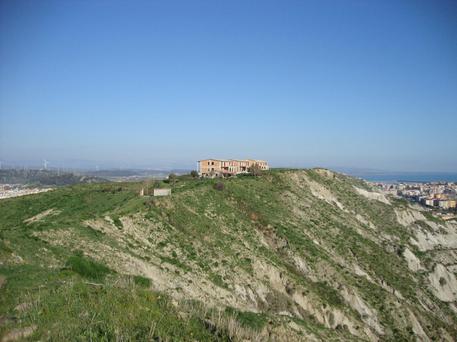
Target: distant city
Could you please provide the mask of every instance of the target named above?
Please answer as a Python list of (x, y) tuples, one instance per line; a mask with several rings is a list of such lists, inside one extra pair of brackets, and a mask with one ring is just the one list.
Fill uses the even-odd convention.
[(417, 203), (434, 211), (434, 213), (446, 220), (455, 218), (457, 213), (457, 182), (415, 182), (417, 183), (405, 182), (388, 183), (382, 182), (375, 182), (374, 184), (385, 192), (398, 196), (412, 202)]
[(457, 172), (401, 172), (387, 171), (365, 170), (342, 168), (335, 167), (330, 169), (342, 172), (349, 175), (373, 182), (392, 183), (415, 183), (438, 182), (457, 182)]
[(40, 193), (42, 192), (46, 192), (52, 190), (52, 188), (34, 187), (25, 186), (20, 184), (0, 184), (0, 200), (3, 199), (22, 196)]

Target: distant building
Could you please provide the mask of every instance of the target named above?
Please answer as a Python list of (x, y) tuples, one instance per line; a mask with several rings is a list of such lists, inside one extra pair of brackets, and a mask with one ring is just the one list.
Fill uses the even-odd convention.
[(250, 159), (242, 160), (237, 160), (229, 159), (231, 160), (219, 159), (205, 159), (198, 161), (198, 171), (200, 176), (205, 177), (215, 177), (230, 176), (242, 173), (248, 173), (250, 167), (256, 164), (260, 167), (261, 170), (268, 170), (269, 168), (267, 161)]
[(152, 193), (150, 190), (143, 188), (141, 188), (139, 192), (139, 195), (142, 196), (151, 196), (151, 195), (156, 197), (167, 196), (171, 195), (171, 189), (167, 188), (160, 189), (158, 188), (152, 189)]
[(429, 198), (425, 198), (427, 199), (424, 199), (424, 203), (426, 206), (433, 207), (434, 205), (434, 200)]
[(439, 203), (439, 207), (445, 209), (455, 208), (456, 206), (456, 200), (440, 200)]

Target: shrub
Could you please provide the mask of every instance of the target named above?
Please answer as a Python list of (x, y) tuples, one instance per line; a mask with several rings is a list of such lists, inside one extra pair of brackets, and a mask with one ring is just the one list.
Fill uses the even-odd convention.
[(120, 217), (114, 217), (112, 218), (113, 222), (113, 223), (117, 228), (122, 229), (123, 229), (123, 225), (120, 219), (118, 218)]
[(250, 328), (256, 331), (260, 331), (265, 325), (267, 321), (267, 317), (263, 314), (256, 313), (247, 311), (239, 311), (231, 307), (227, 307), (225, 311), (228, 314), (234, 317), (237, 321), (241, 323), (242, 326)]
[(403, 254), (405, 250), (405, 246), (403, 245), (399, 245), (396, 250), (398, 256), (401, 257)]
[(213, 187), (216, 190), (220, 191), (224, 190), (224, 183), (220, 182), (218, 182), (214, 184)]
[(149, 288), (151, 284), (151, 280), (148, 278), (147, 278), (140, 276), (137, 275), (136, 277), (135, 275), (133, 279), (135, 284), (142, 287)]
[(249, 167), (249, 173), (255, 176), (257, 176), (261, 175), (262, 171), (262, 170), (259, 164), (256, 163)]
[(198, 178), (199, 176), (198, 172), (194, 170), (193, 169), (190, 173), (190, 175), (194, 178)]
[(103, 280), (107, 274), (112, 272), (108, 267), (89, 258), (84, 256), (80, 253), (79, 253), (72, 256), (68, 259), (66, 263), (66, 267), (70, 269), (74, 272), (86, 278), (97, 280)]
[(173, 185), (177, 182), (178, 178), (176, 174), (172, 173), (170, 173), (167, 177), (167, 178), (162, 181), (167, 184), (171, 184)]

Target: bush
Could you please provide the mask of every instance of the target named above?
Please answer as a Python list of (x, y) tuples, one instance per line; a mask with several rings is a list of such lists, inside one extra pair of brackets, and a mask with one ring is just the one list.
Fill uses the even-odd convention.
[(198, 172), (194, 170), (193, 169), (190, 173), (190, 175), (194, 178), (198, 178), (199, 176)]
[(112, 218), (113, 222), (113, 223), (117, 228), (122, 229), (123, 229), (123, 225), (120, 219), (118, 218), (120, 217), (114, 217)]
[(167, 178), (167, 179), (164, 180), (164, 183), (175, 184), (177, 180), (177, 175), (173, 173), (170, 173)]
[(403, 245), (399, 245), (396, 250), (398, 256), (401, 257), (402, 257), (405, 250), (405, 246)]
[(94, 280), (103, 280), (107, 274), (113, 272), (109, 268), (104, 265), (93, 260), (87, 257), (85, 257), (80, 253), (72, 256), (68, 259), (66, 263), (66, 267), (70, 269), (74, 272), (86, 278)]
[(135, 275), (133, 279), (135, 284), (142, 287), (149, 288), (151, 284), (151, 280), (148, 278), (147, 278), (140, 276), (137, 275), (136, 277)]
[(216, 190), (220, 191), (224, 190), (224, 183), (220, 182), (218, 182), (214, 184), (213, 188)]
[(259, 164), (256, 163), (251, 166), (250, 166), (248, 170), (251, 175), (257, 176), (261, 175), (262, 171), (262, 170)]
[(247, 327), (252, 329), (256, 331), (260, 331), (265, 325), (267, 321), (267, 317), (263, 314), (256, 313), (247, 311), (239, 311), (231, 307), (227, 307), (225, 311), (228, 314), (234, 317), (243, 327)]

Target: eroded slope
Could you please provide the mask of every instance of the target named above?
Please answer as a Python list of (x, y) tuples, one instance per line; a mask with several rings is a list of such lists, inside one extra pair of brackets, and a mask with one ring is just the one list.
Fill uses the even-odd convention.
[[(403, 202), (374, 191), (366, 183), (322, 169), (311, 170), (273, 171), (258, 177), (243, 177), (225, 180), (223, 191), (214, 189), (212, 180), (180, 180), (174, 187), (172, 196), (164, 199), (137, 197), (139, 185), (97, 185), (69, 188), (31, 198), (7, 202), (3, 211), (6, 217), (2, 225), (2, 243), (9, 248), (2, 254), (3, 266), (8, 274), (17, 268), (33, 265), (59, 272), (67, 266), (67, 257), (79, 251), (118, 273), (112, 280), (122, 276), (141, 276), (150, 280), (150, 289), (166, 295), (176, 310), (186, 317), (190, 315), (202, 324), (199, 329), (216, 339), (311, 340), (454, 340), (456, 336), (456, 264), (457, 224), (442, 222)], [(229, 328), (228, 319), (240, 323), (247, 314), (251, 324), (237, 329)], [(188, 313), (189, 299), (206, 309)], [(20, 304), (10, 300), (3, 303), (3, 312), (9, 312), (9, 305)], [(226, 320), (216, 319), (213, 312), (229, 316)], [(41, 333), (39, 320), (29, 322), (37, 326), (36, 335)]]

